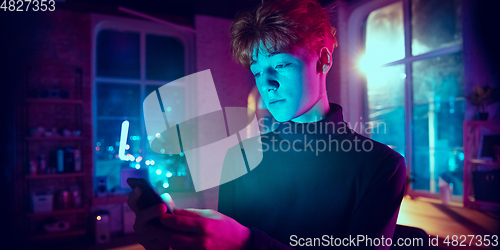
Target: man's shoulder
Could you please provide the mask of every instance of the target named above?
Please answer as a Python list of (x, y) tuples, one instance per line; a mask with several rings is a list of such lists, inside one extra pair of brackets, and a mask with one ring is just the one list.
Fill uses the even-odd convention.
[(354, 131), (353, 130), (350, 134), (351, 139), (356, 137), (356, 140), (365, 141), (369, 142), (372, 146), (370, 151), (374, 151), (373, 152), (378, 154), (381, 156), (386, 156), (391, 155), (396, 157), (398, 156), (402, 157), (401, 154), (396, 151), (391, 147), (385, 144), (373, 139), (366, 136), (360, 134)]
[(392, 172), (396, 171), (398, 169), (402, 168), (406, 169), (405, 158), (398, 152), (389, 146), (373, 139), (354, 132), (349, 136), (350, 140), (359, 140), (367, 145), (363, 148), (365, 151), (362, 157), (366, 167), (377, 168), (377, 171), (386, 170)]

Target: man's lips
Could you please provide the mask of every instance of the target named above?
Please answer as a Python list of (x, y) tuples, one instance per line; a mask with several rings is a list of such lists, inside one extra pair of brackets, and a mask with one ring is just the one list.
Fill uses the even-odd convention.
[(286, 100), (284, 99), (275, 99), (277, 100), (273, 100), (269, 101), (270, 106), (272, 104), (278, 103)]

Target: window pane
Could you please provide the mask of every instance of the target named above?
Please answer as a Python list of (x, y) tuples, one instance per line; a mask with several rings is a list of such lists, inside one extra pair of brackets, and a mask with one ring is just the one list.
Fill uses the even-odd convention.
[(145, 95), (146, 97), (154, 91), (155, 91), (163, 85), (146, 85), (146, 93)]
[(374, 11), (369, 14), (366, 25), (366, 57), (367, 63), (374, 64), (382, 64), (398, 60), (403, 59), (405, 55), (404, 42), (403, 17), (402, 2), (398, 2)]
[(461, 0), (412, 0), (412, 52), (414, 56), (447, 46), (462, 43), (461, 11)]
[(463, 165), (463, 125), (465, 105), (463, 95), (463, 73), (462, 54), (458, 53), (420, 61), (413, 63), (413, 155), (412, 174), (414, 190), (425, 190), (434, 193), (438, 192), (438, 181), (440, 177), (449, 183), (453, 183), (453, 194), (462, 195)]
[[(97, 159), (95, 171), (95, 176), (106, 176), (108, 190), (114, 189), (120, 189), (120, 177), (121, 169), (133, 167), (136, 167), (137, 162), (133, 161), (124, 161), (119, 158), (120, 139), (121, 137), (123, 120), (118, 120), (104, 121), (100, 120), (97, 125), (97, 141), (94, 148)], [(140, 125), (139, 121), (129, 121), (129, 129), (126, 143), (130, 148), (125, 150), (125, 155), (130, 154), (135, 158), (139, 157), (141, 152), (140, 133)]]
[(184, 63), (184, 48), (182, 43), (178, 40), (172, 37), (147, 34), (146, 37), (146, 78), (152, 80), (159, 80), (172, 81), (185, 76)]
[(389, 146), (402, 155), (405, 156), (405, 133), (404, 100), (405, 69), (404, 65), (396, 65), (394, 66), (386, 67), (371, 71), (367, 73), (367, 85), (369, 112), (369, 119), (373, 130), (371, 134), (371, 138)]
[[(166, 113), (173, 111), (176, 113), (175, 118), (179, 120), (184, 120), (185, 108), (185, 92), (184, 87), (169, 86), (169, 91), (162, 94), (162, 103)], [(155, 85), (146, 85), (146, 97), (161, 86)], [(175, 125), (175, 120), (170, 121)]]
[[(169, 154), (166, 151), (165, 154), (157, 153), (152, 151), (148, 142), (146, 146), (145, 164), (149, 166), (149, 179), (156, 190), (160, 193), (182, 190), (191, 190), (194, 188), (192, 182), (186, 160), (184, 155)], [(183, 87), (170, 87), (172, 91), (172, 96), (163, 96), (162, 100), (166, 112), (174, 108), (181, 109), (180, 113), (184, 113), (184, 105), (183, 107), (185, 93)], [(162, 85), (146, 85), (146, 97), (161, 86)]]
[(131, 117), (139, 117), (140, 115), (139, 109), (141, 108), (140, 102), (140, 86), (133, 84), (117, 84), (97, 83), (97, 106), (98, 116), (103, 116), (122, 117), (126, 116)]
[(149, 179), (156, 190), (160, 193), (182, 190), (189, 190), (193, 188), (192, 179), (188, 172), (189, 172), (186, 159), (184, 155), (168, 154), (160, 154), (152, 151), (148, 145), (147, 147), (145, 160), (149, 162)]
[(138, 32), (123, 32), (112, 30), (103, 30), (98, 33), (96, 47), (97, 45), (97, 68), (96, 66), (98, 76), (133, 78), (140, 78), (140, 60), (139, 51), (140, 37)]

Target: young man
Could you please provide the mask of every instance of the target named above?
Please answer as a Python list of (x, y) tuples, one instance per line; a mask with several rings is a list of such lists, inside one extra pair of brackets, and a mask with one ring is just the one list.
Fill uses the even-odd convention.
[[(233, 54), (237, 61), (251, 70), (262, 98), (274, 118), (280, 123), (277, 129), (258, 138), (263, 147), (263, 160), (255, 169), (237, 179), (221, 185), (219, 191), (219, 211), (191, 209), (175, 209), (175, 216), (165, 214), (166, 208), (161, 205), (139, 212), (135, 204), (140, 194), (140, 190), (133, 190), (129, 198), (129, 204), (137, 216), (134, 228), (138, 235), (140, 243), (147, 249), (213, 249), (289, 249), (307, 246), (354, 246), (387, 249), (393, 235), (400, 204), (403, 196), (406, 172), (404, 158), (388, 147), (358, 134), (348, 128), (342, 117), (342, 109), (339, 105), (328, 102), (326, 91), (326, 76), (332, 64), (331, 54), (337, 43), (327, 14), (316, 0), (283, 0), (264, 2), (253, 12), (238, 16), (231, 28)], [(155, 217), (159, 216), (164, 228), (146, 224)], [(240, 150), (238, 145), (229, 150)]]

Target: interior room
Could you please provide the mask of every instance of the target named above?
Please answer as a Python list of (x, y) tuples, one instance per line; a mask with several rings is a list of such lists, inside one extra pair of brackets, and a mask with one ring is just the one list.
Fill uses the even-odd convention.
[[(279, 122), (272, 115), (259, 91), (254, 73), (238, 63), (232, 54), (230, 27), (235, 18), (261, 4), (261, 0), (184, 0), (144, 1), (86, 0), (2, 1), (0, 18), (1, 52), (3, 129), (1, 187), (4, 199), (0, 219), (8, 249), (102, 249), (127, 250), (144, 249), (134, 229), (136, 215), (127, 203), (132, 189), (126, 178), (145, 178), (161, 198), (174, 200), (176, 208), (218, 209), (223, 157), (219, 157), (216, 170), (195, 169), (192, 157), (194, 151), (204, 156), (196, 160), (213, 159), (229, 150), (215, 143), (233, 139), (233, 145), (243, 145), (244, 139), (273, 131)], [(499, 247), (500, 204), (500, 50), (496, 37), (498, 29), (498, 4), (493, 1), (458, 0), (317, 0), (326, 10), (338, 44), (331, 54), (331, 67), (325, 77), (328, 103), (340, 104), (344, 121), (355, 133), (383, 144), (404, 157), (406, 168), (404, 192), (392, 240), (407, 239), (405, 248), (434, 249), (491, 249)], [(202, 114), (229, 115), (231, 110), (240, 115), (238, 129), (231, 132), (227, 120), (219, 141), (216, 129), (208, 131), (206, 127), (218, 125), (207, 122), (203, 132), (181, 135), (178, 124), (196, 118), (196, 126), (203, 124)], [(171, 148), (156, 147), (157, 143), (168, 135), (178, 139)], [(216, 184), (205, 181), (209, 174), (216, 175)], [(161, 105), (151, 106), (150, 101), (159, 99)], [(244, 155), (245, 164), (250, 174), (249, 159)], [(337, 190), (327, 195), (336, 196), (345, 191)], [(166, 135), (160, 132), (176, 127)], [(307, 179), (307, 166), (302, 166)]]

